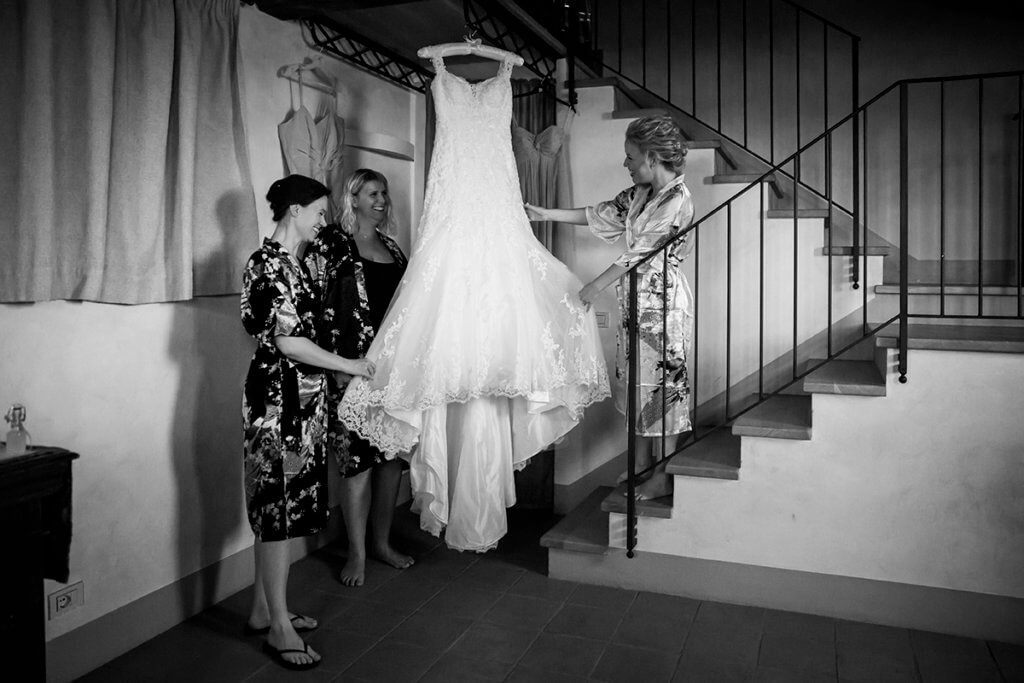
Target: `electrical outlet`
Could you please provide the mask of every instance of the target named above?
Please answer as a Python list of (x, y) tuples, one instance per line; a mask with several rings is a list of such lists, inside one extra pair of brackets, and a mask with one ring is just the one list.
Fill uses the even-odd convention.
[(597, 327), (602, 328), (607, 328), (609, 315), (607, 312), (596, 312), (595, 315), (596, 319)]
[(60, 616), (77, 607), (84, 605), (84, 583), (79, 581), (60, 590), (50, 594), (48, 597), (48, 619), (53, 619)]

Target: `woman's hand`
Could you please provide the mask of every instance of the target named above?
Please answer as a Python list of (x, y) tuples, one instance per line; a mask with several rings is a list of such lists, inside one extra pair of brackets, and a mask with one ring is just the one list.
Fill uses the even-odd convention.
[(364, 358), (360, 359), (346, 359), (348, 366), (343, 372), (353, 376), (360, 376), (372, 379), (375, 371), (375, 364), (367, 359)]
[(586, 310), (589, 310), (600, 293), (602, 288), (597, 286), (594, 282), (589, 283), (580, 290), (578, 295)]
[(532, 205), (528, 203), (524, 202), (523, 206), (529, 220), (534, 222), (538, 221), (542, 222), (550, 220), (547, 215), (548, 210), (545, 208)]

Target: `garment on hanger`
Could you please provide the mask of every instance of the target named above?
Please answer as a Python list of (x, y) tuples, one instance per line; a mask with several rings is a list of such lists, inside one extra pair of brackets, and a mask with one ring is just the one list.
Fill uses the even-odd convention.
[(320, 118), (315, 118), (302, 101), (302, 85), (300, 81), (299, 86), (299, 105), (278, 127), (278, 131), (286, 172), (305, 175), (319, 181), (332, 190), (331, 205), (331, 217), (340, 217), (338, 188), (341, 179), (344, 144), (344, 120), (336, 115), (336, 105), (334, 95), (327, 98), (326, 110)]
[(339, 410), (343, 423), (386, 453), (409, 459), (414, 511), (420, 514), (421, 527), (437, 535), (443, 530), (448, 547), (482, 552), (494, 547), (507, 530), (505, 508), (515, 503), (514, 470), (576, 426), (587, 406), (610, 395), (604, 353), (593, 313), (579, 302), (580, 280), (535, 239), (525, 212), (511, 146), (511, 59), (504, 60), (495, 76), (475, 84), (448, 72), (441, 56), (434, 54), (436, 76), (431, 86), (437, 115), (437, 128), (419, 232), (406, 273), (366, 357), (376, 364), (374, 379), (357, 378), (350, 383)]
[[(566, 131), (559, 125), (554, 123), (535, 134), (513, 122), (511, 132), (511, 141), (524, 201), (539, 206), (558, 206), (556, 194), (560, 171), (562, 149)], [(547, 249), (552, 250), (553, 244), (551, 224), (537, 223), (533, 227), (536, 237)]]

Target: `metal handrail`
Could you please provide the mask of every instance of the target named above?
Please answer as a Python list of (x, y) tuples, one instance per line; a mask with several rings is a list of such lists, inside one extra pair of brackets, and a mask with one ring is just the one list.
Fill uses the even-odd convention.
[[(727, 277), (725, 416), (720, 424), (707, 426), (710, 431), (716, 431), (792, 385), (816, 369), (893, 324), (898, 323), (899, 381), (906, 382), (908, 369), (909, 321), (916, 316), (909, 303), (910, 187), (910, 87), (918, 85), (941, 84), (941, 93), (952, 83), (977, 82), (979, 105), (975, 108), (979, 126), (984, 118), (984, 83), (1001, 79), (1014, 79), (1017, 103), (1024, 102), (1024, 71), (1006, 71), (941, 78), (904, 79), (889, 86), (799, 149), (761, 174), (757, 179), (631, 266), (626, 276), (630, 281), (630, 315), (628, 323), (630, 357), (629, 394), (632, 399), (627, 414), (630, 476), (627, 485), (630, 496), (635, 489), (635, 479), (708, 436), (709, 432), (694, 432), (686, 442), (639, 472), (633, 472), (637, 418), (635, 397), (637, 382), (634, 350), (638, 348), (639, 325), (635, 317), (637, 272), (672, 249), (689, 236), (699, 240), (700, 228), (725, 214), (726, 221)], [(899, 312), (874, 326), (868, 324), (867, 286), (862, 289), (863, 324), (860, 333), (838, 348), (833, 347), (832, 274), (831, 264), (835, 254), (829, 249), (828, 348), (825, 359), (798, 370), (796, 317), (799, 292), (796, 223), (798, 207), (794, 201), (794, 245), (792, 378), (768, 392), (763, 385), (764, 361), (764, 183), (784, 166), (793, 165), (798, 181), (800, 156), (825, 140), (830, 151), (833, 136), (845, 126), (863, 127), (866, 156), (868, 113), (893, 94), (898, 95), (899, 177)], [(760, 258), (759, 347), (758, 394), (756, 401), (736, 413), (730, 413), (732, 300), (732, 210), (736, 201), (756, 187), (761, 193)], [(1021, 318), (1021, 301), (1024, 296), (1024, 255), (1017, 253), (1014, 281), (1017, 296), (1016, 314), (995, 315), (985, 310), (983, 257), (977, 259), (977, 314), (954, 314), (941, 307), (940, 314), (947, 317), (998, 318)], [(1018, 117), (1014, 126), (1017, 132), (1015, 168), (1017, 173), (1015, 242), (1018, 253), (1024, 241), (1024, 182), (1020, 177), (1020, 169), (1024, 169), (1024, 125)], [(984, 248), (984, 150), (984, 132), (978, 131), (978, 251)], [(627, 553), (631, 558), (636, 545), (636, 507), (631, 505), (627, 511)], [(851, 175), (849, 181), (854, 188), (864, 186), (866, 199), (867, 173)], [(699, 424), (696, 413), (699, 404), (696, 380), (691, 388), (695, 429)], [(940, 261), (940, 298), (945, 299), (944, 261)], [(855, 264), (868, 257), (866, 248), (862, 251), (855, 249), (851, 257)], [(939, 103), (939, 119), (946, 122), (944, 96)], [(699, 271), (694, 283), (695, 297), (699, 303), (700, 279)], [(944, 232), (939, 232), (943, 260), (946, 248)], [(945, 204), (940, 201), (940, 225), (944, 226)], [(699, 243), (694, 246), (695, 271), (699, 263)], [(854, 224), (854, 235), (863, 230), (867, 236), (867, 228)], [(942, 195), (945, 189), (945, 177), (942, 173)], [(945, 136), (944, 128), (940, 133), (940, 142)], [(945, 154), (945, 145), (938, 146)], [(828, 244), (832, 247), (830, 230)]]

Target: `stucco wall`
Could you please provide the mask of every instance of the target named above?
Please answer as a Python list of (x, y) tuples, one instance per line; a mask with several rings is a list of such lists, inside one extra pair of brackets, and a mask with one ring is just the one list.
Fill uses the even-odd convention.
[[(252, 536), (245, 521), (241, 476), (240, 391), (253, 346), (239, 324), (237, 295), (131, 307), (62, 301), (0, 306), (0, 405), (21, 402), (29, 408), (27, 425), (35, 443), (65, 447), (82, 454), (74, 464), (73, 535), (70, 581), (85, 581), (85, 605), (46, 625), (50, 640), (252, 545)], [(259, 224), (251, 229), (262, 238), (273, 230), (264, 195), (271, 182), (284, 174), (276, 128), (292, 107), (288, 82), (275, 76), (280, 65), (299, 62), (311, 52), (302, 39), (298, 25), (278, 21), (251, 7), (242, 7), (239, 34), (247, 135)], [(424, 98), (326, 57), (325, 64), (339, 79), (338, 111), (349, 129), (390, 135), (422, 149)], [(364, 150), (348, 149), (345, 158), (346, 172), (364, 164), (384, 171), (390, 179), (401, 230), (400, 240), (406, 247), (422, 201), (423, 160), (406, 161)], [(61, 586), (47, 581), (47, 594)]]

